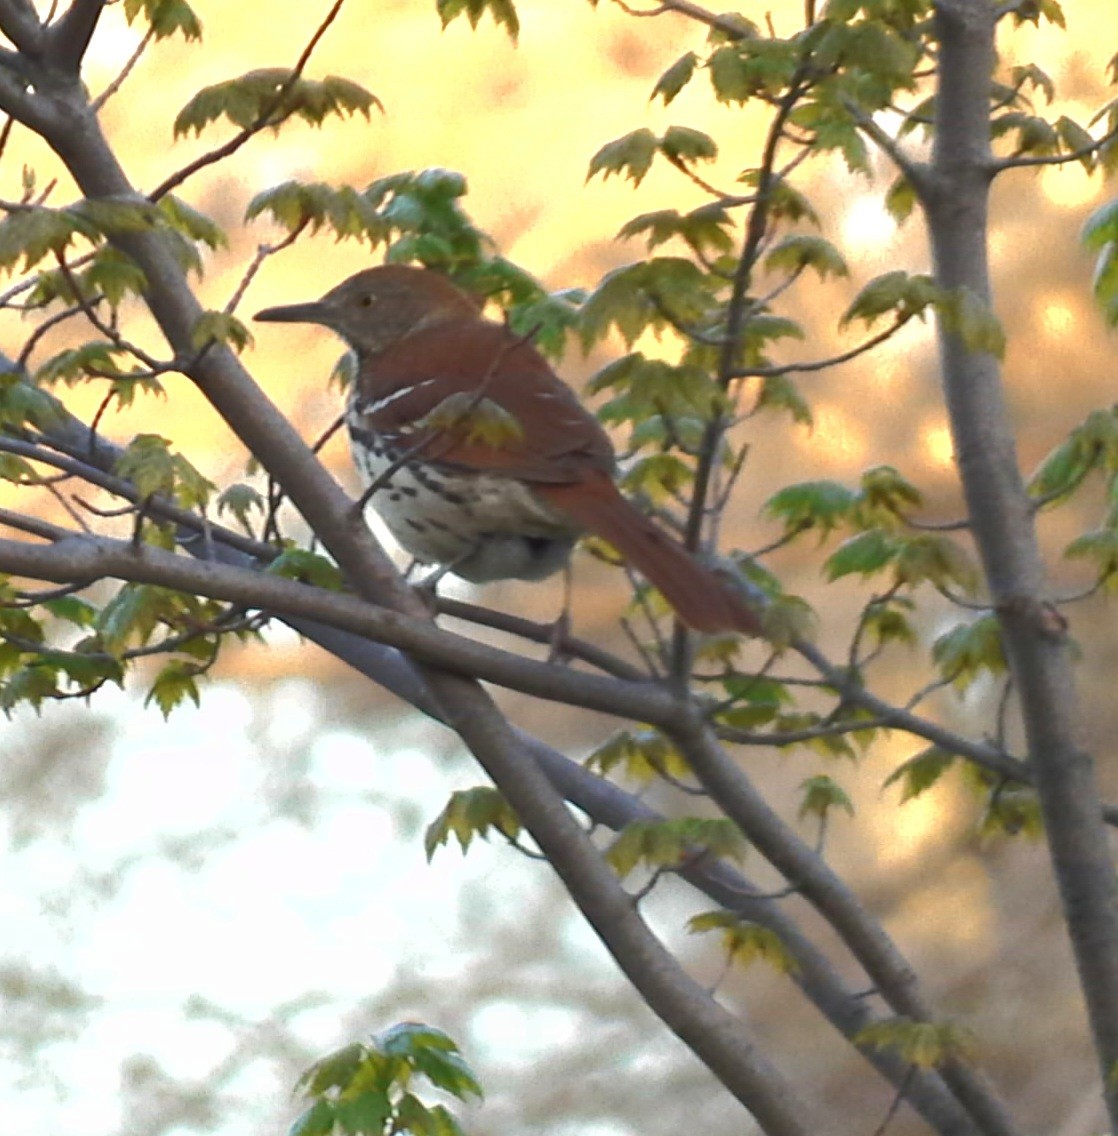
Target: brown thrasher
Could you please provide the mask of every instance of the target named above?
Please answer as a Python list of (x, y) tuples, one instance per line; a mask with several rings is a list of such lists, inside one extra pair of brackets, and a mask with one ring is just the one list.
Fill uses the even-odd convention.
[(704, 632), (732, 630), (759, 635), (759, 619), (720, 578), (625, 499), (614, 483), (614, 451), (608, 435), (527, 339), (481, 316), (478, 302), (433, 270), (386, 264), (352, 275), (317, 301), (264, 309), (256, 320), (318, 323), (336, 332), (356, 353), (357, 369), (345, 414), (355, 462), (372, 490), (371, 502), (399, 544), (419, 561), (436, 564), (473, 583), (509, 578), (539, 580), (564, 567), (579, 536), (587, 531), (604, 539), (661, 591), (687, 625)]

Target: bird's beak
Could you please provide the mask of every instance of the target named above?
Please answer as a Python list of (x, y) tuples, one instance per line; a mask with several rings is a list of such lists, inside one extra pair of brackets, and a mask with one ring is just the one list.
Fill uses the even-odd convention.
[(309, 302), (265, 308), (254, 315), (253, 320), (267, 322), (296, 322), (324, 324), (330, 326), (329, 308), (320, 301)]

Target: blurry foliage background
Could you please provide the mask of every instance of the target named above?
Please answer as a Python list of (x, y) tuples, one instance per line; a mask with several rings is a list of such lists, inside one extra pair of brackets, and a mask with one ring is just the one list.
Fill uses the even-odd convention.
[[(93, 1136), (275, 1132), (292, 1108), (287, 1094), (298, 1070), (324, 1049), (406, 1017), (428, 1020), (457, 1037), (491, 1095), (468, 1119), (474, 1132), (607, 1133), (741, 1132), (741, 1112), (653, 1020), (569, 910), (547, 870), (497, 846), (442, 852), (426, 867), (420, 833), (452, 790), (478, 778), (443, 736), (289, 635), (271, 633), (268, 648), (230, 649), (201, 709), (179, 709), (168, 724), (118, 692), (2, 724), (3, 880), (0, 897), (0, 1092), (6, 1132), (79, 1132)], [(698, 81), (666, 109), (647, 100), (656, 77), (702, 33), (677, 17), (635, 20), (613, 7), (522, 0), (519, 47), (487, 21), (474, 33), (461, 20), (442, 33), (428, 0), (351, 0), (315, 55), (312, 75), (345, 74), (377, 93), (387, 112), (320, 130), (295, 125), (191, 182), (185, 195), (235, 234), (202, 283), (203, 302), (220, 307), (267, 227), (239, 224), (252, 193), (293, 176), (361, 185), (396, 170), (445, 165), (468, 176), (467, 208), (507, 255), (555, 287), (587, 285), (639, 253), (612, 238), (635, 212), (701, 204), (700, 192), (667, 168), (655, 168), (637, 192), (617, 178), (584, 183), (588, 159), (602, 143), (639, 126), (700, 125), (724, 146), (710, 179), (728, 183), (749, 160), (749, 115), (718, 106)], [(833, 771), (858, 804), (858, 819), (833, 826), (829, 854), (883, 918), (944, 1009), (976, 1027), (989, 1065), (1037, 1132), (1081, 1136), (1098, 1124), (1072, 966), (1042, 849), (1020, 841), (983, 843), (973, 836), (974, 804), (950, 783), (900, 809), (881, 780), (910, 750), (883, 739), (864, 766)], [(1010, 333), (1006, 370), (1028, 469), (1113, 388), (1113, 343), (1089, 303), (1090, 262), (1076, 236), (1097, 192), (1075, 166), (1003, 179), (995, 201), (993, 264), (998, 310)], [(868, 359), (808, 379), (817, 419), (812, 432), (779, 421), (755, 440), (750, 483), (758, 505), (790, 476), (853, 478), (866, 464), (893, 463), (926, 489), (933, 514), (950, 519), (959, 509), (928, 328), (917, 322)], [(217, 137), (171, 141), (171, 120), (199, 86), (298, 57), (317, 10), (199, 0), (205, 45), (168, 41), (149, 53), (105, 112), (106, 129), (139, 185), (151, 187)], [(812, 338), (790, 351), (822, 356), (836, 345), (834, 323), (854, 287), (900, 263), (926, 267), (923, 235), (914, 224), (899, 232), (879, 204), (884, 186), (855, 182), (837, 161), (814, 197), (832, 206), (823, 223), (856, 265), (852, 283), (802, 286), (797, 301)], [(883, 1116), (890, 1094), (858, 1076), (860, 1060), (816, 1023), (788, 982), (758, 966), (732, 979), (734, 993), (789, 1070), (810, 1078), (835, 1109)], [(309, 438), (332, 422), (340, 396), (325, 384), (340, 347), (320, 329), (260, 329), (248, 364)], [(1115, 24), (1110, 0), (1079, 0), (1068, 33), (1020, 31), (1014, 48), (1052, 73), (1077, 118), (1099, 102)], [(167, 404), (144, 401), (105, 424), (111, 434), (160, 430), (218, 483), (239, 477), (245, 457), (183, 378)], [(250, 292), (245, 309), (314, 297), (367, 261), (361, 250), (318, 236), (270, 260)], [(1090, 643), (1100, 666), (1082, 677), (1087, 730), (1114, 798), (1114, 617), (1092, 599), (1073, 614), (1073, 632)], [(576, 575), (578, 624), (608, 637), (623, 597), (617, 579), (583, 558)], [(573, 756), (604, 735), (605, 722), (521, 701), (513, 711), (522, 724), (562, 738)], [(138, 39), (115, 6), (108, 10), (88, 58), (94, 87), (114, 76)], [(489, 587), (483, 601), (541, 615), (559, 604), (553, 585)], [(772, 755), (754, 774), (780, 803), (814, 766), (796, 756)], [(0, 194), (18, 198), (21, 163), (52, 169), (42, 150), (17, 130), (0, 169)], [(818, 598), (817, 561), (799, 545), (778, 566), (789, 588)], [(661, 927), (678, 929), (693, 905), (682, 890), (656, 899)], [(1074, 535), (1075, 517), (1067, 509), (1042, 522), (1055, 547)], [(749, 547), (767, 536), (755, 515), (738, 516), (734, 538)], [(836, 625), (855, 590), (832, 585), (822, 606)], [(563, 373), (577, 383), (602, 361), (570, 353)], [(981, 693), (938, 709), (962, 724)], [(326, 456), (352, 485), (344, 444), (333, 442)], [(696, 965), (713, 980), (721, 963), (695, 944)], [(80, 390), (75, 412), (96, 408)], [(11, 323), (0, 346), (21, 340)]]

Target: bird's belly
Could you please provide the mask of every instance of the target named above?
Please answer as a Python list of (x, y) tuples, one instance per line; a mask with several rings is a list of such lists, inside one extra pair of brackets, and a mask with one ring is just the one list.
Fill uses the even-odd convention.
[(371, 444), (364, 439), (353, 444), (354, 461), (368, 487), (381, 481), (369, 502), (401, 547), (419, 561), (448, 567), (453, 573), (475, 583), (507, 578), (541, 579), (557, 571), (567, 560), (580, 531), (516, 479), (485, 473), (463, 474), (416, 459), (395, 468), (395, 455), (390, 448)]

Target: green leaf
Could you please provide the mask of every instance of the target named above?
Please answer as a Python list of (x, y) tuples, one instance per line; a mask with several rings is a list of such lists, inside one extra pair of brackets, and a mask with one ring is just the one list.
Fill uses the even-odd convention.
[(1000, 625), (995, 615), (989, 613), (969, 623), (961, 623), (939, 637), (933, 645), (933, 658), (941, 674), (959, 689), (964, 690), (981, 674), (1003, 675), (1008, 670), (1003, 650)]
[(471, 1069), (456, 1049), (447, 1050), (429, 1044), (416, 1049), (413, 1059), (416, 1070), (426, 1076), (433, 1086), (451, 1094), (462, 1101), (483, 1096), (482, 1090)]
[(167, 194), (158, 202), (157, 207), (167, 226), (191, 240), (205, 245), (215, 251), (228, 246), (228, 239), (223, 230), (211, 218), (172, 194)]
[(48, 256), (63, 257), (79, 236), (94, 244), (101, 242), (102, 234), (92, 222), (71, 210), (56, 210), (38, 206), (27, 206), (10, 211), (0, 223), (0, 268), (11, 272), (23, 258), (22, 271), (28, 271)]
[(670, 104), (692, 77), (696, 68), (697, 60), (695, 53), (690, 51), (685, 54), (661, 75), (652, 92), (651, 99), (655, 99), (658, 94), (662, 98), (665, 105)]
[(620, 830), (606, 851), (606, 859), (622, 879), (640, 864), (650, 868), (681, 868), (691, 859), (703, 853), (719, 857), (726, 857), (739, 861), (744, 858), (746, 847), (745, 840), (737, 826), (727, 818), (707, 818), (688, 817), (672, 820), (632, 821)]
[(681, 324), (698, 328), (710, 320), (717, 306), (713, 296), (716, 285), (699, 266), (688, 259), (680, 257), (656, 257), (616, 269), (608, 273), (586, 299), (579, 316), (579, 328), (584, 347), (588, 349), (607, 335), (612, 324), (630, 347), (645, 330), (662, 330), (672, 326), (668, 316)]
[(459, 15), (466, 15), (471, 27), (476, 29), (483, 14), (489, 13), (498, 27), (504, 27), (513, 43), (517, 41), (519, 30), (518, 17), (512, 0), (436, 0), (436, 7), (444, 28)]
[(277, 128), (287, 119), (297, 115), (313, 125), (319, 125), (330, 115), (344, 117), (359, 113), (368, 121), (372, 107), (383, 109), (377, 97), (352, 81), (331, 75), (320, 81), (308, 79), (287, 68), (263, 68), (203, 88), (189, 100), (176, 117), (172, 128), (175, 137), (201, 132), (210, 124), (223, 117), (242, 130), (251, 130), (266, 126)]
[(30, 424), (41, 430), (47, 430), (63, 421), (64, 415), (61, 404), (52, 394), (29, 382), (24, 374), (18, 371), (0, 372), (0, 424), (17, 428)]
[(913, 586), (926, 581), (941, 587), (951, 584), (958, 584), (966, 594), (973, 594), (980, 580), (977, 566), (963, 547), (946, 535), (934, 533), (921, 533), (900, 540), (893, 558), (895, 577), (899, 584)]
[(866, 527), (878, 525), (896, 527), (898, 521), (903, 521), (907, 513), (923, 504), (923, 496), (917, 487), (907, 480), (894, 466), (880, 465), (863, 472), (856, 512), (858, 523)]
[(788, 117), (791, 123), (813, 135), (813, 149), (819, 152), (838, 151), (842, 156), (849, 172), (869, 175), (871, 171), (867, 146), (855, 120), (844, 104), (835, 104), (825, 97), (801, 103)]
[(836, 481), (820, 480), (789, 485), (780, 490), (764, 503), (763, 512), (782, 523), (786, 534), (802, 530), (813, 529), (826, 536), (848, 517), (857, 499), (857, 494)]
[(760, 192), (764, 185), (764, 195), (768, 202), (769, 213), (774, 220), (779, 219), (794, 223), (805, 222), (818, 227), (819, 217), (806, 196), (778, 173), (756, 169), (747, 169), (736, 179), (751, 189)]
[(592, 158), (589, 165), (587, 180), (600, 172), (606, 179), (612, 174), (624, 175), (633, 181), (634, 186), (639, 185), (649, 170), (653, 159), (659, 148), (659, 141), (649, 128), (642, 128), (604, 145)]
[(815, 235), (794, 234), (785, 238), (774, 245), (765, 258), (765, 267), (771, 271), (797, 272), (807, 268), (813, 268), (822, 280), (830, 276), (844, 277), (850, 274), (841, 253), (828, 241)]
[(1031, 23), (1039, 27), (1041, 17), (1061, 28), (1066, 26), (1061, 6), (1054, 0), (1021, 0), (1008, 10), (1016, 28), (1025, 23)]
[(92, 626), (98, 610), (86, 601), (75, 595), (68, 595), (45, 601), (42, 606), (47, 611), (54, 617), (73, 624), (78, 627), (84, 628)]
[(1056, 95), (1055, 85), (1051, 77), (1034, 63), (1020, 64), (1010, 68), (1010, 75), (1014, 91), (1020, 91), (1026, 87), (1030, 87), (1040, 91), (1044, 97), (1046, 103), (1051, 104)]
[(306, 1096), (319, 1096), (331, 1089), (345, 1089), (354, 1079), (367, 1057), (367, 1048), (359, 1043), (353, 1043), (329, 1054), (313, 1064), (301, 1075), (296, 1084), (296, 1091)]
[(583, 762), (588, 769), (595, 769), (605, 776), (617, 769), (639, 784), (645, 784), (665, 776), (677, 779), (690, 777), (690, 769), (677, 747), (664, 735), (657, 730), (621, 730), (591, 753)]
[(205, 311), (199, 317), (191, 331), (191, 345), (199, 351), (213, 343), (219, 343), (229, 347), (238, 354), (254, 342), (253, 337), (243, 322), (230, 313), (221, 311)]
[(969, 1031), (953, 1022), (924, 1022), (898, 1016), (873, 1023), (860, 1029), (853, 1042), (861, 1048), (894, 1053), (907, 1063), (920, 1069), (936, 1068), (953, 1058), (966, 1058), (974, 1051), (975, 1041)]
[(774, 597), (765, 609), (762, 618), (765, 639), (769, 642), (774, 650), (781, 651), (796, 642), (813, 640), (817, 631), (818, 620), (811, 606), (801, 597), (785, 594)]
[(17, 484), (25, 484), (36, 480), (36, 475), (33, 467), (27, 460), (12, 454), (0, 453), (0, 480), (8, 481)]
[(806, 779), (800, 785), (802, 796), (800, 807), (797, 814), (801, 819), (809, 815), (818, 817), (822, 820), (827, 819), (829, 812), (832, 808), (840, 808), (850, 816), (854, 816), (854, 807), (847, 793), (828, 775), (817, 775)]
[(1079, 162), (1088, 173), (1092, 173), (1097, 162), (1097, 149), (1095, 140), (1086, 129), (1067, 116), (1060, 116), (1055, 126), (1065, 154), (1080, 152)]
[(267, 214), (290, 234), (306, 226), (312, 234), (324, 228), (332, 230), (337, 240), (356, 239), (374, 246), (388, 239), (390, 223), (378, 213), (376, 205), (369, 200), (368, 191), (362, 193), (348, 186), (335, 188), (323, 183), (303, 183), (292, 180), (256, 194), (246, 207), (245, 220)]
[(917, 203), (918, 199), (914, 186), (902, 175), (898, 175), (891, 185), (885, 196), (884, 203), (886, 209), (898, 225), (903, 223), (912, 213)]
[(34, 662), (13, 671), (0, 685), (0, 708), (10, 719), (12, 710), (22, 705), (29, 705), (38, 712), (44, 702), (58, 697), (61, 692), (58, 686), (55, 669), (40, 663)]
[(1083, 227), (1081, 238), (1088, 249), (1098, 251), (1110, 244), (1118, 242), (1118, 199), (1114, 199), (1101, 206), (1092, 213)]
[(236, 483), (226, 488), (217, 498), (217, 508), (219, 516), (225, 512), (231, 513), (245, 530), (251, 530), (250, 513), (254, 511), (264, 513), (265, 501), (261, 494), (252, 486), (242, 483)]
[(894, 559), (898, 549), (897, 540), (881, 529), (876, 528), (856, 535), (843, 542), (825, 562), (824, 569), (828, 580), (832, 581), (846, 575), (856, 573), (865, 578), (878, 572)]
[(1015, 783), (994, 786), (988, 792), (985, 807), (977, 829), (982, 836), (1004, 835), (1011, 836), (1021, 835), (1029, 839), (1038, 840), (1043, 837), (1044, 829), (1043, 817), (1038, 796), (1033, 787)]
[(130, 643), (147, 644), (159, 623), (171, 620), (181, 609), (183, 597), (178, 593), (152, 585), (130, 583), (123, 586), (98, 613), (96, 620), (97, 635), (102, 649), (118, 657)]
[(681, 126), (670, 126), (660, 141), (659, 149), (668, 157), (682, 163), (715, 160), (718, 152), (717, 145), (709, 135), (699, 130)]
[(458, 1048), (453, 1039), (442, 1030), (424, 1023), (416, 1022), (402, 1022), (394, 1025), (378, 1034), (374, 1039), (375, 1048), (387, 1055), (411, 1059), (424, 1050), (434, 1050), (444, 1052), (457, 1052)]
[(1093, 292), (1102, 309), (1105, 319), (1110, 327), (1118, 326), (1118, 245), (1111, 244), (1106, 246), (1097, 258), (1092, 283)]
[(914, 608), (912, 600), (900, 595), (890, 596), (889, 601), (879, 601), (869, 605), (863, 615), (862, 624), (863, 635), (871, 645), (879, 647), (892, 642), (899, 642), (911, 646), (917, 643), (916, 631), (906, 613)]
[(385, 1123), (393, 1114), (393, 1104), (387, 1093), (379, 1090), (360, 1091), (356, 1096), (340, 1099), (333, 1107), (334, 1117), (344, 1133), (367, 1133), (371, 1136), (379, 1136), (385, 1129)]
[(760, 35), (756, 24), (738, 17), (742, 32), (727, 43), (722, 35), (712, 36), (712, 42), (720, 42), (707, 60), (708, 72), (715, 95), (720, 102), (742, 104), (758, 96), (776, 99), (785, 93), (795, 74), (802, 50), (795, 42)]
[(708, 421), (725, 407), (725, 395), (707, 371), (694, 366), (669, 364), (661, 360), (648, 359), (640, 353), (632, 353), (606, 366), (587, 384), (591, 393), (610, 392), (611, 400), (600, 409), (599, 415), (604, 422), (646, 421), (653, 414), (672, 422), (696, 418), (703, 422)]
[(295, 580), (332, 591), (344, 591), (344, 581), (340, 571), (334, 563), (322, 556), (304, 549), (288, 548), (269, 564), (266, 570), (271, 574)]
[(727, 44), (714, 51), (707, 62), (708, 71), (713, 89), (719, 102), (744, 104), (757, 92), (757, 81), (740, 51), (733, 44)]
[(888, 787), (897, 783), (901, 783), (901, 794), (900, 803), (905, 803), (919, 796), (935, 784), (956, 760), (956, 755), (934, 745), (927, 748), (901, 764), (884, 780), (883, 787)]
[(170, 446), (170, 440), (154, 434), (140, 434), (135, 437), (114, 463), (113, 473), (131, 482), (142, 497), (146, 498), (156, 494), (170, 495), (174, 489), (176, 478), (176, 470)]
[(196, 680), (199, 670), (198, 665), (173, 659), (163, 667), (153, 683), (144, 702), (145, 707), (153, 702), (157, 705), (165, 720), (170, 716), (171, 711), (186, 699), (191, 700), (195, 706), (200, 706), (200, 696)]
[(62, 382), (71, 385), (91, 374), (111, 378), (126, 378), (128, 373), (121, 369), (118, 358), (128, 354), (125, 349), (106, 341), (94, 340), (75, 348), (64, 350), (48, 360), (40, 367), (35, 376), (38, 381), (44, 383)]
[(792, 695), (784, 684), (761, 675), (752, 675), (733, 672), (726, 675), (722, 682), (727, 694), (734, 704), (730, 709), (722, 712), (719, 717), (721, 721), (744, 728), (750, 728), (771, 721), (780, 708), (793, 702)]
[(635, 460), (627, 469), (622, 479), (622, 486), (627, 492), (645, 495), (653, 505), (662, 503), (683, 492), (694, 481), (694, 471), (683, 459), (672, 453), (658, 453)]
[(102, 294), (113, 308), (117, 308), (126, 297), (141, 296), (147, 286), (147, 279), (142, 269), (128, 256), (111, 245), (97, 249), (90, 266), (81, 274), (81, 281), (92, 292)]
[(795, 383), (786, 375), (769, 375), (762, 379), (760, 392), (755, 403), (755, 410), (775, 409), (784, 411), (790, 414), (795, 423), (811, 427), (813, 423), (813, 417), (809, 404), (801, 395)]
[(177, 33), (182, 35), (184, 39), (198, 41), (202, 36), (202, 25), (188, 4), (183, 0), (124, 0), (124, 13), (128, 23), (132, 24), (138, 15), (143, 14), (157, 40), (167, 38)]
[(1118, 586), (1118, 530), (1109, 527), (1094, 530), (1082, 535), (1071, 542), (1063, 552), (1068, 559), (1085, 559), (1093, 562), (1100, 581), (1105, 581), (1111, 590)]
[(125, 235), (140, 232), (148, 232), (160, 225), (161, 217), (156, 206), (143, 198), (106, 196), (93, 198), (86, 198), (69, 207), (66, 212), (73, 216), (84, 218), (101, 234), (107, 236)]
[(141, 497), (146, 498), (157, 494), (171, 497), (178, 504), (186, 508), (194, 508), (205, 505), (215, 487), (181, 455), (170, 452), (170, 440), (154, 434), (141, 434), (132, 440), (114, 463), (114, 473), (132, 482)]
[(927, 308), (941, 299), (943, 294), (931, 277), (924, 275), (910, 275), (902, 270), (895, 270), (874, 278), (861, 289), (840, 320), (840, 326), (844, 327), (855, 320), (860, 320), (870, 327), (883, 315), (893, 312), (897, 318), (907, 319), (924, 313)]
[(690, 933), (718, 932), (724, 950), (731, 961), (745, 968), (758, 961), (766, 963), (780, 974), (795, 973), (799, 968), (794, 958), (774, 930), (742, 918), (729, 911), (713, 911), (691, 917), (686, 927)]
[(495, 831), (510, 840), (517, 839), (521, 828), (519, 820), (505, 799), (497, 790), (490, 787), (476, 787), (472, 789), (454, 792), (440, 814), (428, 827), (425, 837), (425, 851), (429, 861), (436, 849), (447, 844), (452, 836), (456, 838), (462, 851), (466, 851), (475, 837), (487, 839), (490, 833)]

